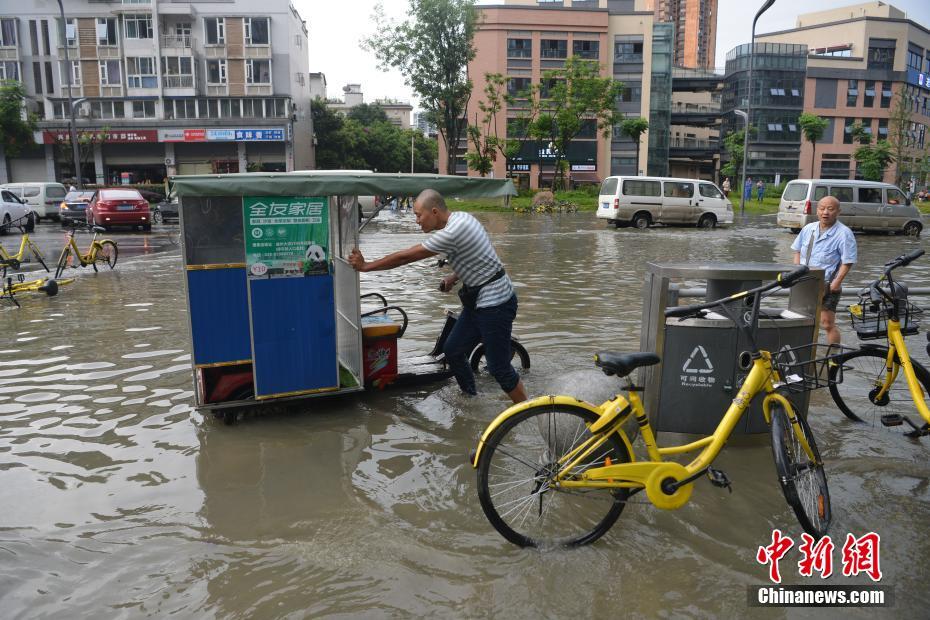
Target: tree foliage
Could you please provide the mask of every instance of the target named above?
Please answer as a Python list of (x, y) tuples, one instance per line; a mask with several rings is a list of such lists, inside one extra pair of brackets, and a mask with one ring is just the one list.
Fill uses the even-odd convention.
[(621, 134), (629, 137), (634, 142), (636, 149), (636, 168), (638, 173), (639, 169), (640, 151), (641, 136), (648, 130), (649, 126), (648, 120), (642, 117), (624, 119), (619, 126), (619, 130)]
[(893, 106), (890, 112), (888, 127), (889, 131), (888, 140), (893, 161), (898, 163), (895, 176), (894, 183), (900, 186), (904, 175), (913, 172), (906, 169), (906, 163), (913, 157), (910, 130), (911, 105), (903, 87), (901, 88), (895, 97)]
[[(382, 172), (410, 172), (411, 141), (413, 140), (414, 172), (431, 172), (435, 171), (436, 143), (415, 130), (403, 130), (390, 123), (381, 108), (373, 105), (363, 109), (357, 114), (353, 114), (355, 107), (343, 118), (326, 105), (321, 99), (315, 99), (312, 106), (314, 131), (317, 143), (316, 152), (316, 164), (318, 169), (366, 169)], [(376, 119), (371, 122), (363, 122), (357, 119)]]
[(389, 122), (389, 119), (383, 107), (376, 103), (369, 104), (367, 103), (362, 103), (351, 108), (346, 115), (349, 119), (355, 120), (365, 125), (372, 124), (378, 122)]
[(736, 130), (727, 134), (724, 139), (724, 148), (729, 156), (729, 160), (721, 168), (721, 174), (728, 177), (737, 178), (741, 173), (744, 154), (744, 148), (745, 130)]
[(811, 113), (805, 112), (798, 117), (798, 123), (805, 137), (812, 144), (811, 167), (811, 175), (814, 176), (815, 157), (816, 143), (822, 138), (829, 123), (829, 121)]
[(472, 88), (467, 72), (467, 63), (475, 57), (473, 40), (478, 21), (475, 0), (409, 0), (407, 19), (399, 23), (387, 18), (380, 2), (376, 7), (373, 20), (380, 30), (365, 40), (364, 45), (375, 54), (382, 68), (395, 68), (404, 76), (406, 84), (417, 94), (428, 118), (435, 124), (447, 150), (447, 172), (454, 174), (459, 139), (468, 124), (465, 115)]
[[(571, 56), (562, 68), (544, 72), (541, 84), (528, 94), (536, 100), (530, 105), (539, 111), (529, 127), (530, 136), (542, 143), (547, 144), (554, 154), (554, 165), (557, 173), (561, 173), (563, 161), (571, 144), (582, 130), (586, 121), (595, 122), (596, 129), (608, 138), (613, 127), (622, 117), (616, 110), (616, 101), (623, 84), (608, 77), (601, 77), (599, 63)], [(562, 174), (556, 174), (553, 179), (552, 189), (556, 189), (557, 180)]]
[(860, 146), (855, 150), (853, 155), (858, 165), (859, 171), (865, 180), (872, 181), (882, 181), (885, 171), (889, 165), (896, 160), (892, 152), (892, 145), (886, 140), (878, 140), (874, 144), (869, 133), (858, 122), (853, 125), (852, 133), (854, 142), (858, 142)]
[(481, 115), (475, 114), (475, 122), (467, 126), (467, 134), (470, 148), (465, 157), (469, 168), (484, 176), (491, 172), (498, 153), (507, 158), (506, 139), (500, 137), (497, 126), (497, 114), (503, 110), (508, 98), (506, 94), (507, 78), (498, 73), (486, 73), (485, 77), (486, 83), (484, 91), (484, 99), (478, 101), (478, 105)]
[(35, 115), (30, 114), (23, 117), (25, 92), (22, 82), (14, 81), (0, 81), (0, 142), (7, 157), (15, 157), (26, 147), (34, 143), (33, 133), (35, 129)]

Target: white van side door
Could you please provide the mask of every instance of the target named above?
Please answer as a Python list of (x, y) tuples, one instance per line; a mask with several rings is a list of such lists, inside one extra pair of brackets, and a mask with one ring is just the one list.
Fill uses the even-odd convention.
[(659, 218), (662, 223), (674, 223), (683, 224), (696, 222), (697, 214), (695, 184), (690, 181), (673, 181), (665, 180), (663, 184), (663, 200)]

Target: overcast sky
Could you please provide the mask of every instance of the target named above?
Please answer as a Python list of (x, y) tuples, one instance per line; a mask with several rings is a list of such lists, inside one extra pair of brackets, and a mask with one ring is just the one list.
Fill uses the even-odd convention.
[[(302, 17), (307, 21), (310, 40), (310, 71), (325, 73), (328, 86), (328, 97), (342, 97), (342, 87), (350, 83), (360, 83), (367, 102), (386, 97), (410, 101), (416, 108), (416, 99), (398, 71), (380, 71), (373, 55), (360, 48), (360, 41), (375, 32), (377, 28), (370, 17), (377, 0), (344, 0), (335, 2), (319, 0), (292, 0)], [(719, 0), (719, 12), (716, 54), (718, 65), (722, 66), (726, 53), (737, 45), (749, 42), (753, 17), (764, 0)], [(858, 4), (853, 0), (776, 0), (775, 4), (761, 17), (757, 29), (758, 33), (793, 28), (799, 13)], [(930, 2), (926, 0), (894, 0), (890, 3), (904, 12), (914, 21), (930, 28)], [(398, 19), (404, 18), (409, 0), (383, 0), (385, 12)], [(504, 4), (500, 1), (479, 0), (479, 4)]]

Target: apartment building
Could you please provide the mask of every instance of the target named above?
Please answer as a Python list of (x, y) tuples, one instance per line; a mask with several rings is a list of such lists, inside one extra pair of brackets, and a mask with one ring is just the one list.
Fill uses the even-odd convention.
[(673, 61), (676, 67), (696, 69), (714, 69), (717, 23), (717, 0), (645, 0), (645, 10), (654, 10), (655, 22), (667, 22), (673, 24), (675, 32), (675, 39)]
[[(413, 106), (408, 102), (389, 98), (375, 99), (373, 104), (382, 108), (391, 124), (401, 129), (408, 129), (412, 128), (411, 117)], [(327, 106), (343, 116), (352, 108), (365, 103), (361, 84), (348, 84), (343, 87), (343, 99), (326, 99)]]
[(182, 1), (176, 0), (66, 0), (64, 23), (60, 18), (56, 0), (36, 0), (26, 3), (0, 0), (0, 78), (20, 80), (27, 94), (27, 108), (39, 117), (36, 147), (16, 159), (0, 161), (0, 176), (14, 181), (70, 178), (74, 176), (68, 130), (70, 114), (66, 81), (70, 78), (76, 130), (83, 140), (81, 177), (97, 184), (152, 181), (159, 182), (169, 175), (311, 168), (313, 164), (307, 24), (287, 0)]
[(908, 118), (903, 137), (906, 156), (886, 169), (884, 180), (890, 182), (907, 179), (920, 168), (916, 161), (927, 156), (928, 140), (927, 129), (930, 124), (930, 29), (910, 19), (900, 10), (883, 2), (873, 2), (799, 15), (794, 29), (757, 35), (757, 41), (806, 45), (808, 50), (803, 96), (803, 109), (830, 121), (825, 134), (816, 145), (816, 153), (808, 141), (799, 136), (797, 143), (800, 148), (799, 168), (801, 177), (850, 178), (860, 176), (853, 154), (859, 145), (854, 143), (853, 128), (858, 122), (872, 138), (888, 139), (893, 130), (892, 114), (899, 99), (903, 98)]

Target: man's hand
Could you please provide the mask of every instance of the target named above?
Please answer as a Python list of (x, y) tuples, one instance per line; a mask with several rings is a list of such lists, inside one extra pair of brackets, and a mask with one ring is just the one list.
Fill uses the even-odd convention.
[(829, 288), (831, 293), (836, 293), (841, 291), (842, 287), (842, 283), (843, 282), (834, 280), (830, 284)]
[(458, 276), (454, 274), (451, 274), (441, 279), (439, 286), (439, 290), (442, 292), (449, 292), (458, 280)]
[(364, 271), (364, 269), (366, 262), (360, 250), (356, 246), (351, 252), (348, 259), (349, 264), (357, 271)]

